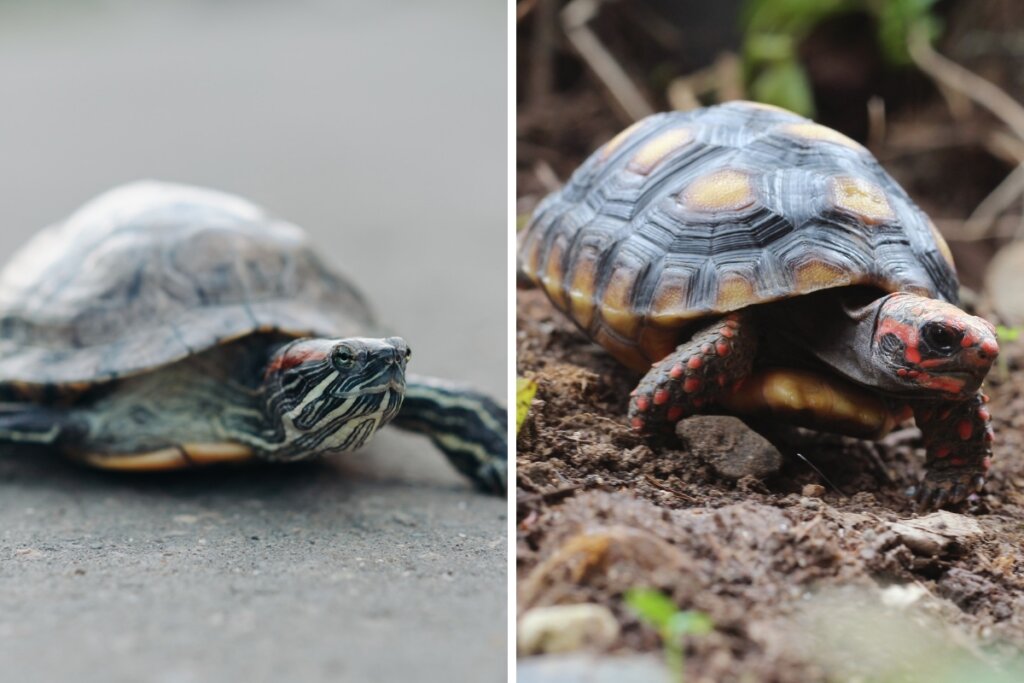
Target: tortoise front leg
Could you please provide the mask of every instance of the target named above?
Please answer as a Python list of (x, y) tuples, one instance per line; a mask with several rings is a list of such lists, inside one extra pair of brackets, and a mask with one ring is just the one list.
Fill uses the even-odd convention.
[(933, 509), (962, 502), (969, 495), (982, 489), (991, 462), (993, 434), (990, 415), (986, 406), (989, 397), (979, 392), (965, 401), (953, 403), (937, 402), (923, 402), (913, 406), (916, 424), (921, 430), (926, 448), (926, 475), (914, 494), (918, 506), (924, 509)]
[(477, 391), (443, 380), (407, 375), (405, 396), (401, 409), (392, 424), (400, 428), (426, 435), (458, 471), (473, 481), (479, 489), (506, 496), (507, 472), (507, 412), (489, 397)]
[(670, 431), (676, 423), (685, 417), (698, 413), (707, 404), (716, 402), (736, 388), (737, 384), (750, 375), (756, 348), (756, 334), (751, 317), (736, 313), (732, 313), (700, 330), (688, 341), (653, 366), (643, 378), (632, 394), (628, 416), (630, 424), (636, 431), (647, 434)]

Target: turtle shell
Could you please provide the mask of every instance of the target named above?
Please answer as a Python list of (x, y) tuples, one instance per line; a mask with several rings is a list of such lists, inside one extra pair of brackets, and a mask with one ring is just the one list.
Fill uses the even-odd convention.
[(140, 182), (116, 188), (92, 200), (62, 223), (43, 230), (15, 254), (0, 274), (0, 382), (56, 385), (98, 382), (154, 369), (225, 342), (260, 332), (278, 332), (288, 336), (354, 336), (370, 332), (374, 320), (362, 296), (344, 279), (327, 267), (311, 248), (302, 229), (268, 216), (262, 209), (239, 197), (204, 189), (156, 182)]
[(780, 108), (745, 102), (734, 102), (698, 110), (657, 114), (637, 122), (592, 154), (562, 189), (543, 200), (520, 240), (519, 268), (522, 275), (543, 287), (554, 304), (623, 362), (640, 370), (665, 356), (680, 343), (680, 330), (698, 319), (824, 289), (861, 285), (887, 292), (906, 291), (957, 303), (957, 281), (950, 251), (934, 225), (864, 147), (840, 133)]

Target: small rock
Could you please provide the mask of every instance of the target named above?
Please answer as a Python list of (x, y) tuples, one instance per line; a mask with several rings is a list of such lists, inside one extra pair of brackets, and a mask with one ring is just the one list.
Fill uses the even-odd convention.
[(824, 486), (819, 484), (806, 484), (802, 490), (802, 495), (809, 498), (821, 498), (824, 494), (826, 490)]
[(677, 680), (657, 655), (645, 654), (618, 656), (600, 656), (574, 654), (570, 655), (551, 655), (519, 659), (516, 668), (516, 680), (522, 683), (670, 683)]
[(1019, 294), (1024, 288), (1024, 241), (1016, 241), (1008, 244), (997, 253), (986, 270), (985, 287), (987, 293), (991, 298), (993, 306), (1005, 324), (1012, 326), (1024, 325), (1024, 299)]
[(599, 650), (607, 648), (619, 637), (619, 624), (611, 612), (606, 606), (590, 603), (568, 605), (557, 605), (533, 608), (524, 613), (519, 620), (518, 631), (518, 647), (521, 654), (566, 653), (586, 648)]
[(946, 511), (939, 511), (923, 517), (898, 521), (890, 524), (890, 529), (897, 534), (901, 542), (917, 555), (934, 557), (962, 549), (980, 538), (985, 533), (980, 524), (973, 518)]
[(781, 468), (783, 460), (781, 453), (766, 439), (734, 416), (697, 416), (681, 421), (677, 426), (677, 435), (687, 443), (689, 452), (706, 461), (721, 477), (737, 480), (749, 475), (760, 480), (775, 473)]
[(895, 584), (884, 588), (881, 592), (881, 598), (882, 604), (888, 607), (905, 608), (915, 603), (928, 594), (928, 590), (918, 584)]

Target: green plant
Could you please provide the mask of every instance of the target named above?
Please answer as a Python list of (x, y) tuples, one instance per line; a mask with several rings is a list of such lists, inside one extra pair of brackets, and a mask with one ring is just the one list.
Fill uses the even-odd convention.
[(684, 681), (684, 653), (683, 636), (699, 636), (709, 634), (713, 629), (713, 623), (707, 614), (691, 610), (680, 610), (670, 598), (658, 590), (646, 588), (634, 588), (626, 592), (625, 599), (626, 603), (639, 619), (657, 630), (662, 640), (667, 664), (679, 681)]
[(532, 381), (521, 377), (517, 377), (516, 410), (516, 433), (518, 433), (528, 414), (531, 403), (537, 391), (537, 385)]
[(798, 47), (819, 23), (826, 19), (850, 13), (867, 13), (875, 19), (879, 45), (886, 60), (895, 66), (910, 62), (907, 46), (909, 37), (920, 30), (931, 41), (939, 34), (939, 21), (930, 11), (937, 0), (746, 0), (741, 17), (743, 33), (743, 55), (745, 78), (754, 99), (786, 108), (807, 116), (814, 115), (813, 95), (805, 67), (799, 62)]

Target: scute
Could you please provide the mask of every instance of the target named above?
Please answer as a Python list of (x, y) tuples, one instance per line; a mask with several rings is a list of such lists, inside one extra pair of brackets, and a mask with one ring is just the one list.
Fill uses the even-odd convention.
[[(850, 285), (868, 285), (886, 291), (910, 291), (955, 302), (958, 288), (947, 249), (926, 217), (865, 149), (837, 132), (780, 109), (736, 102), (693, 111), (657, 114), (636, 123), (587, 159), (564, 188), (543, 200), (520, 241), (520, 269), (527, 278), (543, 284), (553, 302), (593, 338), (606, 344), (621, 361), (638, 368), (662, 357), (672, 331), (692, 324), (695, 319), (819, 290)], [(557, 268), (548, 267), (551, 252), (557, 255)]]
[(160, 182), (139, 182), (116, 188), (90, 202), (66, 220), (42, 231), (12, 257), (0, 274), (0, 382), (57, 385), (79, 382), (96, 382), (149, 370), (257, 331), (279, 331), (288, 335), (346, 336), (364, 334), (373, 328), (373, 317), (362, 296), (313, 252), (300, 228), (268, 216), (259, 206), (225, 193)]

